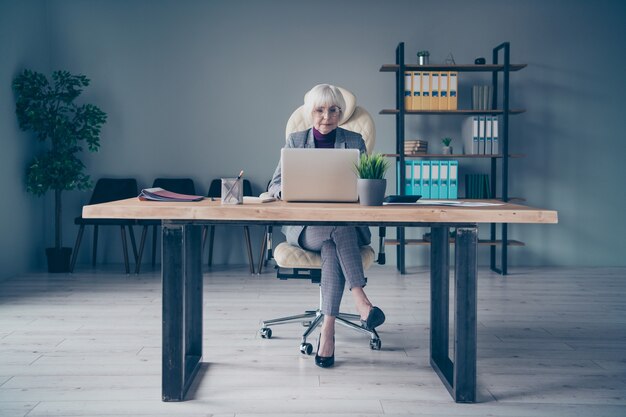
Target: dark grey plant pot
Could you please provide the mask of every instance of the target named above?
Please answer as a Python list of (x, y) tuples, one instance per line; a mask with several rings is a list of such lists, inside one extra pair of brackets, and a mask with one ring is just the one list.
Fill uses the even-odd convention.
[(67, 247), (57, 248), (46, 248), (47, 261), (48, 267), (48, 272), (53, 273), (65, 273), (70, 272), (70, 259), (72, 251), (72, 248)]
[(357, 190), (360, 204), (367, 206), (382, 206), (386, 188), (386, 179), (358, 179), (357, 186)]

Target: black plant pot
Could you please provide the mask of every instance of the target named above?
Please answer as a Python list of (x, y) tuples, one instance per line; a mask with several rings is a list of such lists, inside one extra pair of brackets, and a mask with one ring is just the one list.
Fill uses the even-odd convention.
[(70, 272), (70, 260), (71, 256), (72, 248), (66, 247), (60, 248), (46, 248), (46, 253), (49, 273), (65, 273)]

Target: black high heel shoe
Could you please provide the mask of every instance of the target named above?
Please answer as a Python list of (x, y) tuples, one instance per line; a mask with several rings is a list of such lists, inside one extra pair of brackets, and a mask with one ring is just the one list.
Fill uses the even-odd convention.
[(366, 320), (361, 320), (362, 327), (368, 330), (372, 331), (377, 327), (383, 324), (385, 320), (385, 315), (381, 309), (375, 306), (370, 309), (370, 311)]
[[(318, 344), (316, 353), (315, 358), (315, 364), (320, 367), (325, 368), (332, 367), (334, 364), (334, 348), (333, 350), (333, 354), (329, 357), (323, 357), (318, 355), (320, 345), (321, 335), (318, 340)], [(335, 338), (333, 336), (333, 344), (334, 342)]]

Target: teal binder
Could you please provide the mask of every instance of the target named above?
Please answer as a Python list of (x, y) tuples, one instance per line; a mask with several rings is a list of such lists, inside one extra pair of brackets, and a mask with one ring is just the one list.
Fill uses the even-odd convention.
[(449, 182), (450, 184), (449, 173), (450, 161), (440, 161), (440, 166), (439, 170), (440, 176), (439, 199), (449, 199)]
[(421, 191), (420, 181), (421, 177), (421, 168), (418, 162), (419, 161), (412, 161), (413, 169), (414, 183), (413, 188), (412, 195), (420, 195)]
[(431, 179), (430, 175), (431, 167), (431, 161), (426, 161), (422, 160), (420, 163), (420, 172), (421, 170), (420, 185), (422, 198), (428, 199), (432, 198), (431, 195)]
[(433, 160), (431, 163), (431, 170), (430, 177), (431, 179), (430, 198), (435, 199), (440, 199), (440, 171), (441, 161)]
[(449, 181), (448, 198), (453, 199), (458, 199), (458, 161), (451, 159), (449, 167)]
[(422, 168), (419, 161), (405, 161), (405, 175), (405, 194), (410, 195), (421, 195), (421, 172)]

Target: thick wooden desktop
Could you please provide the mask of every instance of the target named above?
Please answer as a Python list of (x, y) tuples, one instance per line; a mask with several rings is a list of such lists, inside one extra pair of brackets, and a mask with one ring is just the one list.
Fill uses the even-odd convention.
[[(229, 206), (208, 200), (190, 203), (146, 202), (135, 198), (83, 207), (83, 218), (98, 218), (162, 219), (163, 223), (163, 249), (162, 272), (163, 289), (162, 366), (162, 397), (164, 401), (182, 401), (194, 378), (202, 359), (202, 296), (201, 225), (218, 223), (276, 225), (317, 225), (330, 224), (384, 226), (418, 226), (431, 228), (431, 305), (430, 362), (456, 402), (476, 402), (476, 333), (477, 223), (557, 223), (557, 212), (511, 204), (489, 207), (399, 206), (366, 207), (351, 203), (292, 203), (278, 202)], [(454, 334), (454, 358), (449, 358), (449, 230), (456, 227), (455, 249)]]

